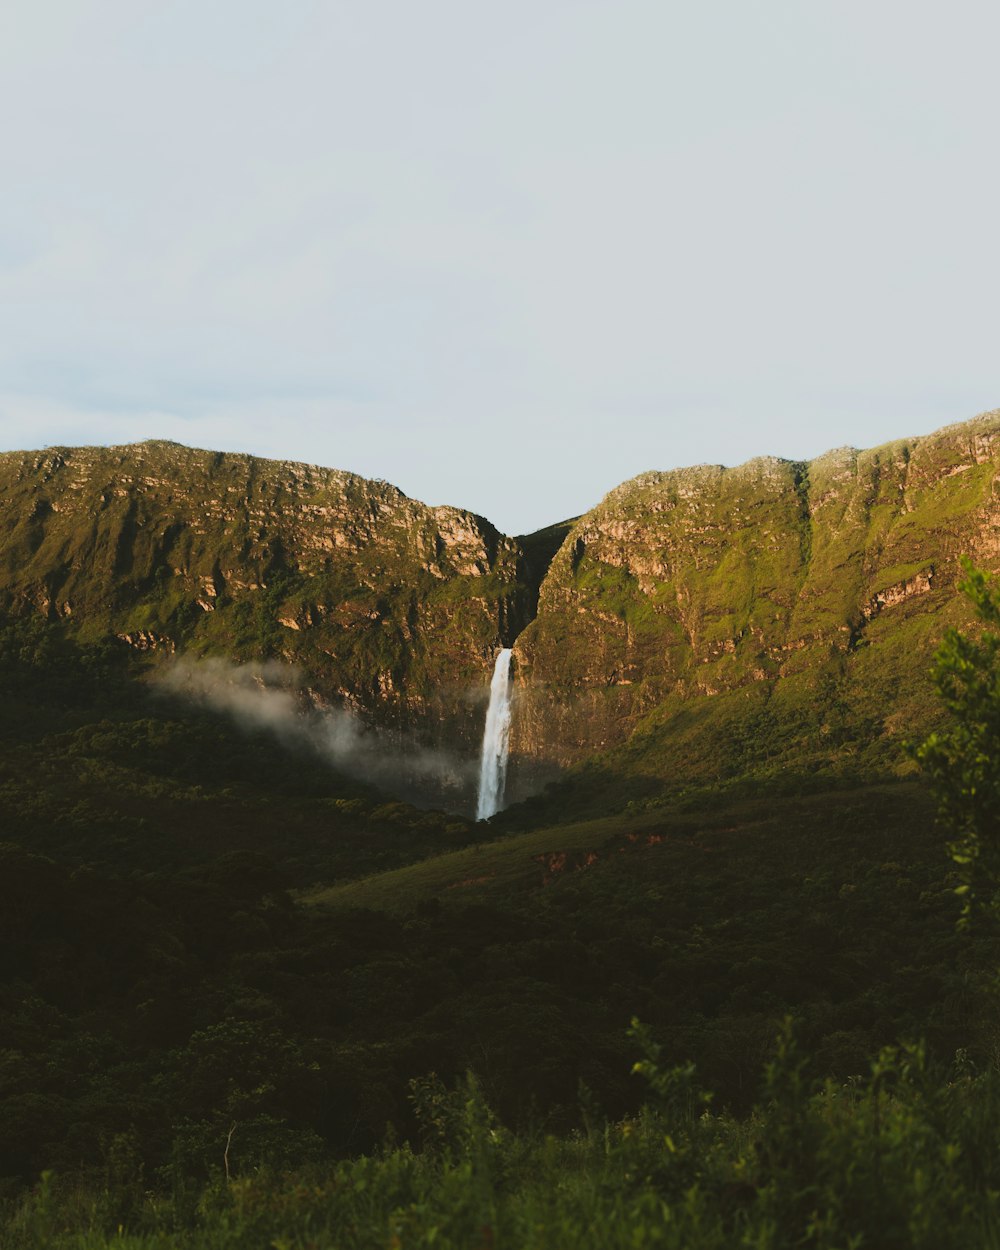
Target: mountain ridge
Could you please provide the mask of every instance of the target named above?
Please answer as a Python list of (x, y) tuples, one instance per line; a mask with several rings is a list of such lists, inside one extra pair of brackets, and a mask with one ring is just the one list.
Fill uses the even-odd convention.
[[(602, 752), (617, 751), (614, 767), (709, 780), (727, 776), (733, 767), (810, 767), (837, 757), (897, 768), (906, 764), (900, 723), (926, 727), (937, 713), (927, 675), (931, 653), (945, 626), (969, 619), (956, 590), (961, 554), (996, 572), (1000, 555), (1000, 511), (995, 498), (1000, 449), (1000, 413), (994, 411), (919, 438), (897, 440), (869, 450), (835, 449), (807, 462), (760, 456), (738, 467), (702, 466), (639, 475), (615, 488), (573, 527), (542, 584), (538, 613), (514, 646), (521, 688), (513, 740), (517, 754), (567, 767)], [(702, 722), (697, 748), (682, 713)], [(639, 730), (625, 761), (621, 745)], [(733, 746), (752, 722), (756, 734)]]
[[(921, 443), (972, 430), (976, 425), (991, 429), (1000, 424), (1000, 408), (986, 410), (967, 419), (949, 423), (923, 435), (902, 436), (871, 447), (859, 447), (852, 444), (837, 445), (806, 459), (762, 453), (732, 465), (719, 462), (700, 462), (661, 469), (648, 469), (623, 480), (609, 489), (593, 507), (572, 520), (576, 520), (632, 488), (661, 483), (665, 479), (699, 473), (737, 475), (759, 466), (798, 466), (805, 470), (830, 460), (855, 459), (860, 455), (875, 455), (905, 447), (911, 451)], [(48, 454), (119, 453), (148, 448), (159, 448), (212, 457), (218, 460), (240, 460), (313, 474), (323, 474), (388, 488), (401, 499), (417, 503), (431, 511), (459, 512), (486, 522), (505, 537), (522, 538), (565, 522), (552, 522), (539, 530), (507, 534), (499, 529), (484, 513), (450, 504), (427, 504), (408, 494), (389, 480), (379, 477), (369, 477), (351, 470), (325, 465), (318, 462), (260, 455), (250, 452), (205, 448), (170, 439), (150, 438), (126, 443), (90, 444), (47, 444), (40, 448), (14, 448), (0, 451), (0, 461), (15, 457), (36, 457)]]
[(169, 441), (0, 453), (0, 612), (9, 617), (39, 613), (87, 642), (109, 635), (155, 662), (165, 653), (222, 654), (238, 661), (277, 658), (302, 668), (314, 697), (352, 707), (366, 717), (475, 756), (492, 659), (499, 646), (514, 646), (516, 687), (511, 785), (517, 797), (591, 758), (613, 755), (612, 772), (706, 779), (805, 762), (899, 768), (904, 726), (928, 724), (933, 714), (925, 663), (945, 625), (967, 619), (955, 590), (958, 555), (969, 555), (992, 572), (1000, 566), (1000, 514), (994, 491), (1000, 460), (1000, 412), (992, 411), (925, 435), (866, 450), (837, 447), (807, 462), (764, 455), (730, 468), (710, 465), (647, 471), (612, 488), (592, 510), (532, 535), (506, 536), (479, 513), (412, 500), (390, 483), (302, 462), (191, 448)]

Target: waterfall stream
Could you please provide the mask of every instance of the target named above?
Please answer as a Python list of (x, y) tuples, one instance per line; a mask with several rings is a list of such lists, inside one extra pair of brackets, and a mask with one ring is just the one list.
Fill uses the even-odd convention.
[(511, 649), (505, 647), (497, 656), (490, 688), (490, 696), (483, 740), (477, 808), (477, 820), (488, 819), (502, 809), (505, 787), (511, 718), (511, 690), (510, 675)]

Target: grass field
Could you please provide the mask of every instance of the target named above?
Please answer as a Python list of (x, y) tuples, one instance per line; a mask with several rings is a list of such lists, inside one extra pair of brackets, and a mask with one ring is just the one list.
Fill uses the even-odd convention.
[(789, 827), (827, 829), (841, 825), (863, 809), (867, 814), (882, 806), (911, 811), (924, 825), (933, 819), (925, 789), (917, 782), (900, 781), (868, 786), (837, 789), (791, 798), (762, 797), (705, 800), (701, 806), (689, 803), (562, 825), (520, 834), (511, 834), (338, 886), (305, 892), (300, 900), (310, 905), (343, 908), (367, 908), (391, 912), (407, 912), (423, 901), (447, 893), (458, 899), (531, 889), (566, 871), (579, 871), (614, 854), (651, 845), (722, 835), (730, 844), (735, 838), (780, 836)]

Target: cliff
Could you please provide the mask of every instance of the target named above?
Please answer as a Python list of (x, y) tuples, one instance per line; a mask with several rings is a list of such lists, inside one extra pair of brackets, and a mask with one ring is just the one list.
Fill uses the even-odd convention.
[(733, 469), (707, 466), (644, 474), (619, 486), (581, 518), (525, 538), (504, 537), (484, 518), (457, 509), (425, 507), (388, 484), (333, 470), (157, 443), (0, 454), (0, 611), (5, 617), (42, 614), (85, 642), (113, 636), (155, 664), (172, 653), (277, 659), (298, 666), (315, 700), (349, 705), (374, 720), (475, 758), (495, 649), (514, 642), (516, 690), (511, 780), (516, 795), (583, 762), (610, 782), (624, 777), (637, 795), (642, 777), (671, 787), (765, 770), (899, 767), (904, 738), (923, 734), (938, 712), (927, 674), (932, 651), (947, 624), (967, 620), (956, 585), (961, 554), (994, 571), (1000, 568), (1000, 412), (866, 452), (840, 448), (808, 463), (762, 458)]
[(762, 458), (733, 469), (710, 466), (644, 474), (618, 487), (573, 526), (542, 584), (537, 616), (516, 642), (515, 661), (519, 684), (514, 742), (520, 759), (565, 766), (616, 746), (632, 735), (629, 751), (615, 755), (613, 769), (714, 776), (773, 761), (808, 767), (811, 757), (900, 758), (899, 743), (908, 733), (919, 735), (936, 712), (927, 674), (930, 656), (946, 624), (967, 619), (956, 587), (961, 554), (994, 571), (1000, 566), (1000, 505), (995, 487), (1000, 463), (1000, 412), (866, 452), (842, 448), (808, 463)]
[(298, 666), (316, 699), (346, 704), (389, 726), (422, 729), (426, 738), (457, 742), (473, 752), (480, 733), (481, 709), (469, 701), (469, 691), (487, 683), (495, 650), (515, 635), (533, 606), (538, 587), (520, 582), (521, 549), (482, 518), (452, 507), (425, 507), (386, 483), (333, 470), (153, 442), (110, 448), (60, 448), (0, 455), (0, 611), (6, 617), (40, 613), (87, 642), (112, 635), (151, 659), (175, 653), (224, 654), (239, 660), (275, 658)]

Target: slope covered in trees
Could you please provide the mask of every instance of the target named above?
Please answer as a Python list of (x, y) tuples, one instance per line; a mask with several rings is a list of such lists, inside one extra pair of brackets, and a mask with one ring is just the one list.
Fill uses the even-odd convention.
[(240, 1124), (240, 1168), (347, 1154), (377, 1146), (389, 1123), (399, 1137), (416, 1132), (408, 1084), (432, 1071), (448, 1083), (476, 1070), (487, 1100), (508, 1127), (566, 1131), (579, 1121), (581, 1088), (595, 1113), (616, 1118), (637, 1108), (638, 1083), (629, 1079), (628, 1020), (636, 1013), (655, 1027), (670, 1064), (695, 1054), (720, 1108), (745, 1113), (783, 1017), (794, 1016), (811, 1073), (844, 1079), (864, 1072), (869, 1052), (900, 1037), (924, 1035), (938, 1059), (987, 1044), (965, 979), (976, 952), (954, 936), (954, 888), (927, 797), (917, 784), (742, 787), (605, 819), (483, 840), (483, 828), (384, 800), (266, 738), (238, 735), (227, 721), (151, 698), (116, 654), (101, 659), (52, 632), (20, 629), (6, 635), (4, 712), (1, 1035), (7, 1152), (0, 1170), (12, 1190), (47, 1166), (96, 1176), (123, 1135), (153, 1184), (214, 1174), (229, 1124)]
[[(987, 992), (993, 936), (955, 933), (960, 877), (943, 853), (928, 796), (914, 783), (792, 791), (756, 786), (429, 856), (418, 843), (395, 845), (422, 862), (369, 876), (296, 904), (274, 862), (210, 839), (215, 792), (188, 786), (209, 731), (221, 752), (227, 727), (184, 721), (192, 746), (167, 752), (156, 768), (158, 807), (176, 786), (190, 815), (206, 815), (201, 856), (156, 837), (157, 819), (92, 868), (83, 866), (90, 817), (55, 800), (50, 817), (76, 819), (76, 841), (51, 840), (46, 858), (19, 844), (2, 848), (0, 992), (3, 1240), (14, 1248), (349, 1246), (620, 1246), (841, 1245), (952, 1247), (988, 1242), (997, 1172), (993, 1010)], [(50, 751), (94, 701), (128, 740), (131, 705), (150, 711), (124, 673), (71, 649), (44, 661), (60, 678), (34, 707), (37, 749)], [(245, 745), (259, 777), (244, 810), (289, 803), (273, 760), (252, 740)], [(376, 862), (389, 832), (359, 794), (365, 823), (355, 832)], [(118, 801), (142, 796), (146, 772), (115, 772)], [(658, 1042), (627, 1024), (634, 1013), (648, 1021)], [(880, 1046), (923, 1036), (927, 1045)], [(86, 773), (101, 759), (91, 742)]]

